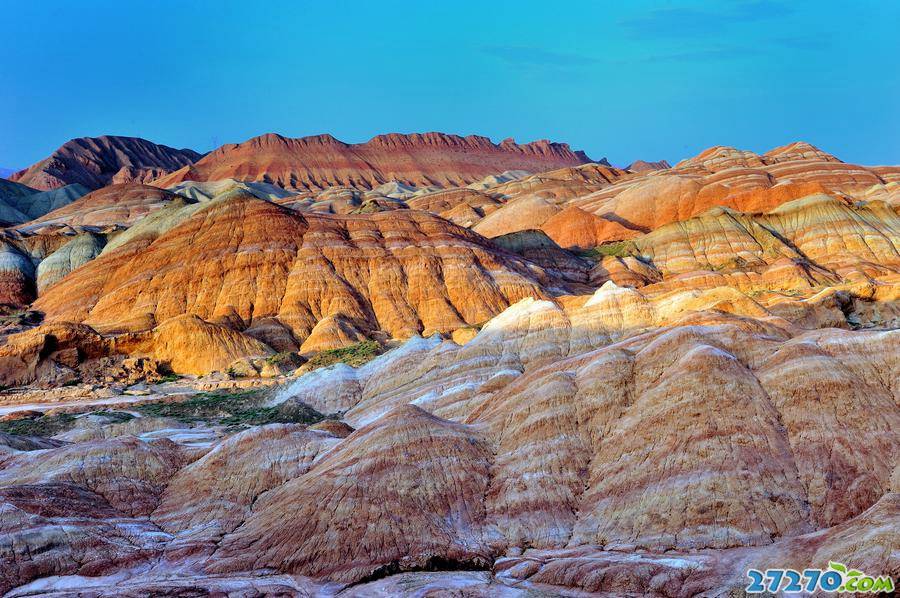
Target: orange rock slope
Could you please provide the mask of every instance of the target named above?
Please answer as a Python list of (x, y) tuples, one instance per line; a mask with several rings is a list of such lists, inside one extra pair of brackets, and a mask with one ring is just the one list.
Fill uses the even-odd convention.
[[(806, 143), (797, 142), (760, 155), (719, 145), (670, 168), (622, 170), (590, 165), (539, 174), (485, 190), (484, 194), (501, 204), (478, 216), (469, 215), (466, 224), (487, 237), (493, 237), (530, 228), (540, 228), (563, 247), (572, 248), (592, 247), (607, 242), (631, 239), (670, 223), (684, 221), (717, 206), (750, 213), (765, 213), (787, 202), (820, 193), (847, 199), (884, 202), (895, 206), (900, 200), (900, 167), (866, 167), (848, 164)], [(428, 205), (428, 194), (414, 200), (421, 205)]]
[[(769, 211), (786, 202), (819, 193), (869, 200), (876, 199), (892, 202), (900, 169), (896, 167), (869, 168), (848, 164), (806, 143), (797, 142), (760, 155), (732, 148), (718, 146), (677, 164), (673, 168), (634, 177), (573, 200), (571, 204), (605, 219), (624, 224), (633, 230), (646, 232), (669, 223), (688, 219), (717, 206), (753, 213)], [(598, 238), (599, 242), (635, 237), (636, 232), (624, 236), (610, 236)]]
[(302, 215), (251, 196), (239, 195), (221, 198), (196, 211), (181, 224), (153, 239), (138, 239), (100, 256), (49, 289), (34, 305), (50, 321), (86, 322), (99, 330), (113, 332), (149, 330), (177, 315), (192, 314), (206, 321), (236, 329), (280, 349), (329, 349), (331, 335), (322, 335), (323, 326), (370, 334), (381, 330), (398, 339), (418, 333), (445, 332), (484, 321), (524, 296), (543, 295), (541, 284), (549, 281), (541, 269), (497, 248), (474, 234), (424, 212), (404, 211), (363, 216)]

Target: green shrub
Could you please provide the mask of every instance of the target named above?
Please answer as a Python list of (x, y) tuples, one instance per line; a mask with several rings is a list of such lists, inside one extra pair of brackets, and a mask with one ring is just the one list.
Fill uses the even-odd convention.
[(186, 423), (205, 422), (214, 425), (222, 425), (230, 427), (260, 425), (275, 423), (299, 423), (308, 424), (320, 421), (326, 417), (309, 406), (289, 408), (282, 406), (266, 406), (267, 394), (258, 389), (230, 392), (217, 391), (197, 394), (185, 400), (174, 402), (160, 402), (146, 403), (135, 408), (144, 416), (173, 418)]
[(627, 241), (605, 243), (595, 248), (595, 250), (600, 256), (621, 257), (626, 257), (632, 255), (633, 251), (633, 244)]
[[(49, 437), (65, 432), (74, 427), (77, 419), (76, 414), (62, 413), (51, 415), (45, 415), (0, 422), (0, 432), (19, 435)], [(127, 412), (100, 410), (85, 413), (85, 415), (96, 415), (107, 419), (109, 424), (120, 423), (133, 419), (133, 415)]]
[(270, 356), (265, 359), (266, 363), (281, 368), (292, 368), (294, 369), (303, 365), (304, 360), (298, 353), (290, 351), (280, 352)]
[(199, 393), (185, 400), (169, 402), (155, 402), (147, 403), (137, 406), (135, 410), (146, 416), (159, 417), (170, 417), (186, 422), (209, 420), (213, 420), (230, 416), (234, 413), (262, 403), (261, 392), (257, 389), (230, 392), (218, 391)]
[(634, 244), (629, 241), (616, 241), (602, 244), (598, 246), (588, 250), (576, 252), (579, 256), (596, 261), (600, 260), (604, 257), (626, 257), (636, 255), (637, 250)]
[(75, 416), (70, 414), (63, 413), (49, 416), (44, 415), (32, 418), (24, 418), (0, 422), (0, 432), (17, 435), (50, 437), (68, 430), (74, 426)]
[(380, 354), (383, 350), (379, 342), (368, 340), (346, 347), (336, 349), (320, 351), (307, 362), (311, 370), (341, 362), (354, 367), (358, 367), (370, 361)]

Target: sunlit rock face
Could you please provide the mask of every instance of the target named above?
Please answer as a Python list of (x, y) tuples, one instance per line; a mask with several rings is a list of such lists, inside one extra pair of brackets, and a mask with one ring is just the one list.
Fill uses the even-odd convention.
[(759, 155), (728, 147), (714, 147), (693, 158), (680, 162), (670, 169), (650, 172), (628, 177), (617, 183), (573, 199), (570, 204), (610, 221), (627, 225), (631, 233), (609, 231), (610, 235), (597, 241), (631, 238), (673, 222), (684, 221), (718, 206), (752, 214), (768, 212), (787, 202), (817, 194), (828, 194), (838, 198), (879, 199), (888, 203), (896, 203), (896, 175), (892, 167), (872, 168), (848, 164), (808, 144), (799, 142)]
[(209, 322), (248, 327), (261, 318), (277, 318), (301, 344), (325, 316), (340, 316), (362, 331), (383, 330), (399, 338), (423, 331), (449, 331), (457, 327), (484, 321), (524, 296), (541, 295), (542, 270), (497, 249), (478, 236), (425, 213), (406, 211), (380, 215), (349, 217), (298, 214), (245, 194), (217, 199), (148, 244), (139, 239), (103, 255), (50, 289), (36, 304), (52, 320), (82, 321), (101, 329), (147, 329), (174, 316), (191, 313)]
[[(809, 297), (826, 287), (837, 287), (885, 306), (863, 309), (862, 318), (887, 325), (897, 320), (896, 306), (884, 301), (900, 272), (900, 222), (888, 189), (897, 184), (890, 168), (851, 167), (806, 144), (798, 143), (761, 155), (719, 146), (668, 169), (635, 171), (589, 163), (537, 173), (506, 171), (457, 188), (420, 187), (394, 180), (366, 189), (339, 186), (305, 191), (304, 199), (273, 183), (231, 178), (177, 183), (168, 191), (133, 183), (106, 186), (9, 233), (0, 241), (0, 299), (18, 308), (32, 304), (48, 321), (85, 323), (104, 335), (153, 331), (171, 318), (188, 315), (247, 337), (232, 350), (184, 355), (185, 344), (174, 343), (174, 353), (128, 339), (117, 344), (119, 351), (138, 351), (172, 360), (183, 373), (202, 373), (226, 367), (225, 358), (252, 358), (283, 351), (310, 353), (343, 347), (369, 339), (402, 340), (416, 334), (452, 334), (477, 327), (519, 299), (590, 293), (605, 282), (644, 288), (647, 296), (728, 286), (754, 296), (772, 292)], [(244, 148), (251, 153), (292, 146), (293, 141), (275, 137)], [(474, 233), (448, 223), (443, 217), (473, 229)]]

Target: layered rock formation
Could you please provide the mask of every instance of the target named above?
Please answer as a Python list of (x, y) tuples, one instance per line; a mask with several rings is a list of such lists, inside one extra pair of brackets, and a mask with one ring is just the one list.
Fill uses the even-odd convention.
[(79, 184), (72, 184), (63, 187), (42, 192), (27, 186), (0, 179), (0, 227), (23, 224), (71, 202), (88, 193), (89, 189)]
[[(157, 188), (134, 184), (111, 185), (81, 196), (84, 187), (76, 184), (62, 188), (23, 196), (17, 205), (22, 210), (13, 227), (0, 233), (0, 304), (23, 306), (33, 301), (37, 293), (41, 293), (73, 270), (98, 256), (110, 240), (116, 237), (149, 214), (159, 211), (165, 212), (111, 246), (114, 247), (160, 221), (162, 216), (194, 201)], [(171, 211), (162, 209), (173, 204)]]
[(192, 163), (200, 158), (201, 154), (188, 149), (179, 150), (138, 138), (113, 136), (103, 136), (95, 138), (79, 138), (68, 141), (45, 159), (10, 176), (10, 180), (41, 190), (54, 189), (76, 183), (95, 190), (112, 183), (146, 182)]
[[(379, 569), (399, 564), (402, 569), (424, 567), (435, 561), (460, 562), (483, 567), (489, 557), (480, 542), (483, 509), (478, 503), (488, 485), (490, 447), (473, 431), (464, 426), (440, 420), (413, 406), (399, 407), (376, 422), (353, 433), (316, 465), (313, 472), (290, 481), (255, 503), (253, 515), (220, 545), (213, 568), (224, 571), (279, 567), (286, 562), (290, 571), (347, 582), (362, 580)], [(359, 491), (358, 479), (367, 479), (365, 493)], [(282, 518), (285, 513), (293, 514), (289, 520)]]
[(176, 198), (175, 194), (158, 188), (135, 183), (122, 183), (109, 185), (88, 194), (59, 208), (55, 209), (28, 223), (26, 230), (44, 226), (97, 227), (113, 226), (128, 227), (150, 213), (167, 205)]
[(106, 237), (87, 232), (78, 235), (41, 261), (35, 272), (36, 291), (41, 293), (71, 272), (99, 255), (106, 243)]
[(629, 165), (624, 169), (635, 172), (642, 172), (668, 169), (672, 167), (666, 160), (652, 161), (637, 160)]
[(101, 496), (109, 506), (126, 515), (147, 515), (156, 507), (162, 489), (174, 473), (185, 464), (177, 446), (170, 441), (147, 443), (128, 436), (103, 441), (80, 443), (47, 450), (22, 452), (6, 459), (0, 472), (0, 487), (52, 484), (69, 484)]
[[(202, 325), (242, 334), (245, 349), (250, 350), (252, 338), (282, 350), (322, 350), (382, 333), (401, 339), (417, 333), (447, 332), (483, 322), (525, 296), (543, 296), (542, 285), (552, 283), (544, 269), (497, 248), (476, 235), (427, 213), (410, 211), (347, 217), (297, 213), (252, 197), (234, 194), (197, 207), (174, 208), (186, 218), (161, 229), (141, 225), (160, 222), (165, 209), (136, 225), (146, 232), (110, 250), (49, 288), (34, 305), (51, 321), (84, 322), (105, 333), (150, 331), (177, 316), (196, 315)], [(164, 352), (157, 342), (154, 354), (182, 364), (181, 356), (212, 368), (219, 358), (199, 356), (195, 351)], [(265, 354), (265, 345), (259, 343), (253, 354)], [(183, 371), (199, 371), (185, 360)]]
[[(897, 366), (897, 333), (814, 332), (795, 336), (775, 320), (768, 324), (740, 318), (687, 316), (686, 326), (659, 330), (656, 311), (690, 314), (675, 301), (642, 305), (632, 291), (603, 289), (582, 307), (562, 310), (550, 304), (516, 305), (464, 347), (425, 345), (403, 356), (403, 366), (388, 354), (356, 378), (360, 389), (351, 395), (322, 376), (320, 385), (294, 388), (306, 400), (327, 400), (335, 392), (355, 403), (347, 415), (351, 423), (378, 422), (407, 400), (447, 417), (466, 421), (496, 441), (490, 486), (485, 496), (489, 521), (492, 513), (506, 545), (540, 547), (597, 544), (626, 551), (640, 546), (650, 550), (715, 548), (767, 544), (774, 537), (794, 536), (840, 523), (865, 511), (890, 489), (888, 483), (900, 446), (887, 421), (865, 431), (848, 423), (811, 419), (787, 406), (797, 401), (850, 401), (855, 409), (898, 417), (893, 377)], [(834, 462), (812, 457), (820, 437), (826, 447), (837, 441), (845, 447)], [(601, 339), (631, 334), (643, 327), (652, 331), (599, 351), (590, 351)], [(826, 386), (810, 372), (826, 366), (835, 378)], [(892, 357), (886, 362), (865, 357), (868, 347)], [(786, 366), (788, 355), (798, 355), (796, 365)], [(384, 371), (405, 372), (389, 381)], [(762, 313), (749, 303), (739, 311)], [(849, 396), (845, 385), (859, 385)], [(708, 409), (727, 400), (729, 407)], [(827, 500), (821, 489), (834, 488)], [(788, 388), (791, 399), (780, 399)]]
[[(746, 567), (786, 564), (802, 569), (835, 558), (872, 573), (900, 573), (891, 551), (897, 544), (896, 462), (900, 456), (899, 341), (897, 331), (804, 330), (730, 288), (655, 299), (609, 283), (592, 295), (558, 302), (523, 300), (489, 322), (469, 344), (418, 338), (358, 369), (335, 367), (302, 377), (278, 399), (348, 409), (345, 419), (357, 428), (346, 437), (284, 424), (250, 429), (224, 441), (190, 465), (176, 446), (121, 437), (11, 454), (0, 473), (0, 495), (15, 527), (0, 528), (0, 578), (4, 588), (107, 587), (99, 574), (117, 572), (116, 587), (172, 591), (183, 586), (281, 588), (333, 591), (348, 583), (367, 582), (395, 590), (422, 582), (437, 590), (459, 582), (454, 573), (393, 575), (404, 571), (480, 569), (497, 588), (689, 596), (701, 591), (718, 595), (743, 586)], [(36, 528), (57, 529), (65, 512), (70, 536), (54, 537), (52, 552), (41, 551)]]
[(539, 227), (563, 247), (583, 249), (608, 242), (632, 239), (670, 223), (684, 221), (717, 206), (754, 214), (771, 211), (782, 204), (815, 194), (828, 194), (841, 199), (885, 202), (889, 206), (897, 204), (900, 191), (897, 167), (866, 167), (847, 164), (809, 144), (798, 142), (760, 155), (719, 145), (673, 167), (651, 168), (640, 165), (623, 171), (601, 165), (588, 165), (542, 173), (491, 187), (476, 194), (459, 190), (420, 195), (413, 200), (417, 208), (431, 210), (490, 237)]
[(848, 164), (806, 143), (797, 142), (760, 155), (747, 151), (721, 146), (712, 147), (693, 158), (680, 162), (670, 169), (627, 178), (619, 183), (573, 200), (571, 204), (606, 219), (621, 223), (636, 233), (600, 238), (599, 242), (633, 237), (672, 222), (685, 220), (718, 206), (751, 213), (770, 211), (783, 203), (818, 193), (826, 193), (841, 197), (849, 196), (870, 199), (891, 200), (895, 189), (896, 168), (888, 167), (872, 168)]
[(749, 290), (753, 285), (778, 289), (799, 289), (846, 280), (862, 281), (897, 274), (900, 270), (900, 220), (896, 212), (877, 202), (859, 207), (826, 195), (819, 194), (783, 204), (768, 214), (753, 216), (716, 207), (697, 217), (664, 226), (634, 241), (637, 252), (650, 259), (665, 278), (700, 272)]
[(301, 190), (319, 190), (336, 185), (368, 190), (390, 181), (421, 187), (430, 185), (462, 186), (506, 170), (525, 169), (533, 172), (590, 162), (582, 152), (574, 152), (567, 145), (541, 141), (520, 145), (509, 139), (495, 145), (486, 137), (472, 136), (462, 137), (440, 133), (378, 135), (364, 144), (346, 144), (329, 135), (323, 135), (293, 139), (270, 133), (239, 144), (228, 144), (210, 153), (192, 165), (154, 181), (155, 186), (167, 187), (187, 181), (215, 181), (227, 179), (271, 183), (287, 189)]
[[(546, 160), (558, 151), (483, 145), (477, 140), (422, 136), (348, 146), (330, 139), (261, 139), (225, 149), (198, 167), (212, 178), (179, 182), (170, 192), (133, 185), (104, 187), (35, 223), (2, 231), (0, 290), (45, 318), (0, 331), (0, 386), (123, 385), (170, 368), (188, 378), (126, 391), (150, 404), (114, 407), (142, 417), (123, 423), (104, 413), (70, 415), (68, 431), (45, 438), (0, 434), (0, 591), (18, 595), (127, 595), (208, 593), (360, 596), (452, 592), (475, 595), (729, 595), (743, 590), (747, 567), (822, 567), (835, 560), (871, 574), (900, 575), (900, 467), (900, 219), (894, 198), (900, 171), (850, 165), (801, 142), (760, 155), (718, 146), (666, 170), (617, 169), (601, 164), (568, 166), (537, 174), (507, 172), (468, 183), (487, 156), (522, 154)], [(226, 390), (264, 384), (274, 387), (236, 416)], [(259, 421), (317, 421), (273, 418), (302, 413), (332, 414), (314, 426)], [(15, 425), (37, 431), (56, 411)], [(444, 148), (458, 143), (463, 160)], [(258, 379), (265, 362), (273, 379)]]
[(8, 238), (0, 237), (0, 304), (20, 307), (26, 305), (32, 301), (35, 295), (35, 267), (33, 261), (14, 243)]
[[(166, 531), (175, 532), (204, 530), (205, 534), (216, 537), (232, 531), (249, 516), (256, 500), (260, 495), (306, 473), (322, 455), (339, 442), (337, 438), (325, 433), (306, 430), (303, 426), (286, 424), (258, 427), (238, 434), (224, 441), (200, 459), (181, 470), (169, 483), (159, 506), (152, 514), (152, 520)], [(221, 475), (224, 470), (231, 472), (228, 476)]]
[[(60, 224), (31, 228), (25, 225), (15, 229), (0, 230), (0, 304), (22, 308), (31, 303), (39, 289), (44, 289), (79, 266), (99, 255), (106, 242), (108, 230), (100, 230), (92, 227), (88, 230), (82, 227), (72, 228), (65, 224)], [(42, 266), (45, 259), (50, 261)]]
[(185, 181), (171, 187), (169, 191), (190, 199), (202, 202), (210, 200), (227, 193), (232, 193), (236, 191), (242, 191), (259, 198), (275, 201), (292, 196), (291, 192), (270, 183), (250, 182), (245, 182), (232, 179), (226, 179), (208, 182)]

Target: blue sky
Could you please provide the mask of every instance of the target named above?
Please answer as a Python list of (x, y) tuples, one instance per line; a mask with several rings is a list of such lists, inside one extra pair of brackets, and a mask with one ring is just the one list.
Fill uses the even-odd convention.
[(348, 142), (363, 141), (378, 133), (437, 130), (527, 141), (547, 137), (623, 165), (637, 158), (676, 161), (717, 143), (761, 151), (798, 139), (807, 140), (851, 163), (900, 164), (900, 2), (855, 2), (754, 0), (725, 2), (371, 2), (86, 1), (0, 0), (5, 22), (0, 47), (0, 167), (21, 168), (45, 156), (69, 138), (109, 134), (141, 136), (160, 143), (202, 151), (267, 132), (298, 136), (328, 132)]

